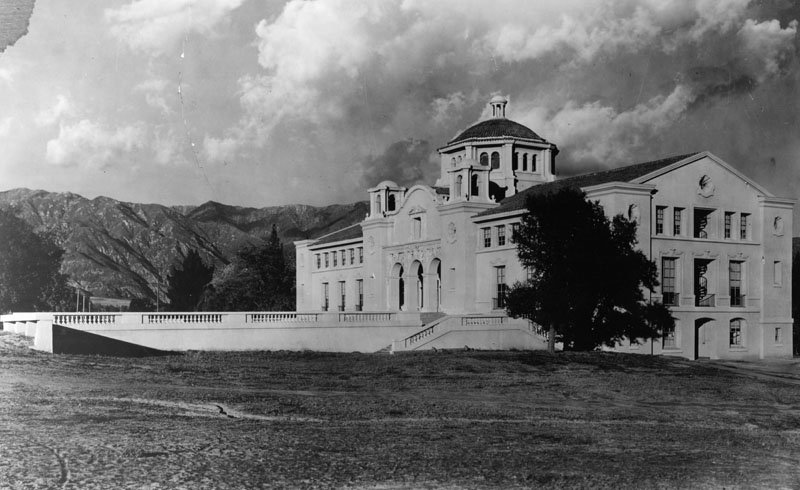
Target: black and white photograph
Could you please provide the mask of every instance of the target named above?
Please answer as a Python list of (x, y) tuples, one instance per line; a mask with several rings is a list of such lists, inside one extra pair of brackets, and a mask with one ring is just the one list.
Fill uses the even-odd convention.
[(800, 211), (800, 1), (781, 0), (0, 0), (0, 489), (487, 489), (800, 488), (800, 267)]

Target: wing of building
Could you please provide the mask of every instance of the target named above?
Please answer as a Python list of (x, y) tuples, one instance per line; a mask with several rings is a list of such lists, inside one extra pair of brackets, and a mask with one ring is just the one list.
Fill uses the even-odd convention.
[(692, 358), (759, 358), (792, 355), (791, 268), (793, 200), (777, 197), (707, 150), (557, 180), (556, 176), (557, 147), (526, 127), (505, 117), (506, 99), (497, 96), (490, 101), (493, 117), (470, 127), (439, 149), (441, 177), (433, 184), (405, 188), (387, 180), (368, 190), (371, 210), (362, 223), (316, 239), (297, 242), (297, 311), (426, 311), (453, 314), (503, 312), (507, 286), (528, 276), (519, 262), (511, 237), (525, 210), (526, 196), (568, 187), (581, 188), (591, 200), (599, 201), (609, 216), (622, 214), (638, 222), (638, 246), (658, 265), (660, 285), (652, 299), (669, 304), (677, 320), (675, 331), (665, 333), (663, 340), (617, 347), (624, 350), (672, 354)]

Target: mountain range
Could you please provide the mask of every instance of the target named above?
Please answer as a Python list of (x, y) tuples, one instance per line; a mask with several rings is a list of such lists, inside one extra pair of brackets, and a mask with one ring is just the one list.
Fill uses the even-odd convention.
[(57, 193), (22, 188), (0, 192), (0, 209), (10, 209), (38, 232), (48, 234), (65, 251), (61, 271), (70, 276), (72, 282), (96, 296), (119, 298), (155, 298), (156, 287), (164, 294), (166, 278), (172, 266), (178, 263), (189, 249), (196, 249), (207, 263), (215, 264), (217, 273), (221, 273), (241, 247), (262, 244), (268, 237), (274, 223), (288, 253), (293, 256), (292, 241), (321, 236), (363, 220), (368, 210), (367, 202), (319, 207), (304, 205), (291, 205), (257, 208), (233, 206), (210, 201), (198, 206), (170, 206), (122, 202), (106, 197), (90, 199), (71, 193)]

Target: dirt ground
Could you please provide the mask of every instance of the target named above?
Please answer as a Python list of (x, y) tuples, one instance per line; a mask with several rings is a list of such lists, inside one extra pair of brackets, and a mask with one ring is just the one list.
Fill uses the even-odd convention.
[(205, 353), (134, 359), (43, 354), (29, 350), (23, 338), (0, 331), (0, 488), (146, 489), (251, 488), (783, 488), (800, 488), (800, 363), (793, 361), (770, 363), (695, 362), (647, 356), (604, 353), (482, 352), (429, 352), (398, 355), (265, 352)]

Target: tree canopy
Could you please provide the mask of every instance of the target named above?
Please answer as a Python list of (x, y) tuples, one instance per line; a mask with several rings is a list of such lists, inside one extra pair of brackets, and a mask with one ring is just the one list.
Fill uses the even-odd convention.
[(69, 308), (71, 292), (67, 284), (67, 276), (59, 272), (63, 251), (49, 237), (37, 235), (28, 224), (9, 211), (0, 210), (0, 312), (19, 311), (63, 311)]
[(274, 224), (270, 236), (265, 245), (259, 247), (249, 246), (240, 250), (223, 278), (217, 283), (204, 300), (202, 308), (206, 310), (223, 311), (284, 311), (293, 310), (295, 305), (294, 274), (293, 268), (287, 264), (282, 243)]
[(655, 338), (665, 329), (674, 328), (674, 321), (665, 305), (646, 301), (644, 290), (653, 290), (658, 284), (655, 264), (636, 248), (636, 223), (618, 215), (609, 221), (599, 203), (588, 201), (582, 191), (575, 189), (564, 189), (554, 193), (534, 195), (527, 199), (527, 212), (514, 236), (520, 261), (530, 272), (528, 282), (515, 284), (508, 292), (507, 307), (509, 314), (516, 317), (526, 317), (550, 330), (550, 348), (552, 352), (556, 340), (562, 341), (566, 350), (591, 350), (602, 345), (613, 345), (626, 338), (632, 340)]
[(170, 302), (170, 311), (194, 311), (197, 307), (207, 286), (213, 278), (214, 267), (205, 264), (197, 251), (193, 249), (188, 251), (180, 265), (173, 266), (167, 278), (167, 296)]

